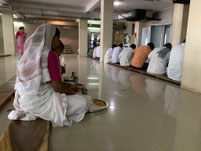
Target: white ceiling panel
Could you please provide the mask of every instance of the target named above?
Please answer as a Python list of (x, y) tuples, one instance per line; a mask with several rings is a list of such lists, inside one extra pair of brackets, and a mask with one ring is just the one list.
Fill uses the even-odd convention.
[(114, 6), (114, 10), (117, 11), (129, 10), (138, 9), (149, 9), (157, 11), (165, 9), (173, 6), (172, 0), (120, 0), (120, 3), (122, 3), (118, 6)]
[(79, 12), (84, 12), (88, 5), (90, 5), (93, 0), (9, 0), (9, 4), (11, 4), (13, 6), (17, 6), (35, 8), (45, 8), (55, 10), (59, 10)]

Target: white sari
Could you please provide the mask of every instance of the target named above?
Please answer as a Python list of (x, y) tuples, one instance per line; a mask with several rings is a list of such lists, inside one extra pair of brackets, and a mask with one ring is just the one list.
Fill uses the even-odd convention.
[(80, 122), (84, 118), (85, 114), (90, 106), (91, 98), (87, 96), (75, 95), (68, 95), (56, 93), (50, 83), (51, 81), (48, 69), (48, 57), (51, 46), (52, 39), (55, 33), (55, 26), (44, 24), (39, 26), (36, 30), (27, 40), (24, 47), (25, 52), (19, 62), (17, 70), (17, 77), (15, 87), (16, 92), (15, 93), (14, 105), (15, 109), (7, 116), (11, 120), (24, 120), (28, 121), (30, 120), (34, 120), (38, 117), (52, 122), (53, 126), (70, 126), (74, 122)]

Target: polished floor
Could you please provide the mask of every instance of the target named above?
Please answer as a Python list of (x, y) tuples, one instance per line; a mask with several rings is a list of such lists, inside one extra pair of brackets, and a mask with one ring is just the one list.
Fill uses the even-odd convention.
[(11, 57), (1, 57), (0, 60), (0, 85), (11, 79), (15, 74), (16, 72), (16, 64), (18, 59), (18, 55), (17, 57), (13, 56), (9, 56)]
[[(100, 64), (99, 62), (82, 57), (80, 58), (74, 55), (66, 55), (61, 57), (61, 64), (66, 64), (68, 75), (75, 71), (80, 80), (80, 82), (85, 84), (88, 89), (88, 93), (94, 98), (99, 98), (108, 102), (109, 106), (108, 110), (86, 115), (85, 119), (79, 123), (74, 123), (72, 127), (51, 128), (49, 150), (52, 151), (201, 151), (201, 94), (193, 93), (182, 89), (178, 86), (167, 82), (150, 77), (113, 66)], [(6, 111), (11, 105), (11, 103), (0, 110), (0, 125), (5, 121), (6, 124), (8, 121), (6, 117), (8, 113)], [(6, 127), (4, 126), (0, 126), (0, 131)]]

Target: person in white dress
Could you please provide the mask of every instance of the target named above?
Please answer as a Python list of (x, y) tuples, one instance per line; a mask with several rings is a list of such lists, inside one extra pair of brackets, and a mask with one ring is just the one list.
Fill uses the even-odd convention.
[(147, 71), (148, 73), (161, 75), (166, 74), (167, 66), (169, 61), (170, 53), (172, 46), (170, 43), (168, 43), (164, 45), (164, 47), (155, 48), (149, 55), (148, 58), (149, 63)]
[(123, 50), (119, 55), (119, 61), (121, 66), (130, 66), (131, 62), (132, 59), (134, 54), (133, 55), (133, 51), (136, 47), (136, 45), (135, 44), (131, 44), (129, 48), (127, 48), (123, 49)]
[(167, 70), (167, 74), (170, 79), (177, 81), (181, 81), (182, 77), (183, 65), (184, 53), (185, 47), (185, 43), (183, 43), (174, 47), (173, 48), (170, 54), (170, 58)]
[(51, 53), (57, 65), (55, 68), (51, 68), (56, 70), (57, 75), (59, 75), (58, 57), (61, 52), (58, 53), (59, 36), (55, 36), (56, 27), (48, 24), (44, 24), (39, 26), (33, 34), (26, 40), (24, 50), (24, 54), (20, 60), (18, 65), (16, 77), (14, 105), (15, 109), (7, 116), (11, 120), (23, 120), (27, 121), (34, 120), (39, 117), (39, 118), (50, 121), (52, 122), (53, 126), (71, 126), (73, 122), (80, 122), (84, 118), (86, 113), (90, 110), (91, 104), (91, 97), (75, 94), (75, 90), (67, 88), (65, 84), (61, 80), (60, 76), (56, 76), (60, 79), (53, 80), (54, 72), (50, 72), (50, 66), (53, 67), (54, 63), (48, 59)]
[(119, 63), (119, 55), (122, 51), (123, 45), (122, 43), (120, 44), (119, 45), (119, 46), (114, 48), (112, 54), (112, 63)]
[(118, 46), (115, 44), (113, 44), (111, 48), (109, 48), (105, 54), (104, 58), (104, 62), (105, 64), (110, 62), (112, 57), (112, 53), (114, 48)]
[(93, 57), (93, 58), (98, 59), (100, 59), (100, 46), (98, 46), (94, 48)]

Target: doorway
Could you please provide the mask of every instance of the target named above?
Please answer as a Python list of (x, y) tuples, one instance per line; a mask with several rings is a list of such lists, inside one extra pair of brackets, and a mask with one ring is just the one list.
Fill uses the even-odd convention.
[(172, 32), (171, 27), (172, 29), (171, 25), (151, 25), (151, 32), (150, 41), (154, 43), (155, 47), (161, 47), (166, 43), (170, 43), (171, 41), (171, 30)]

